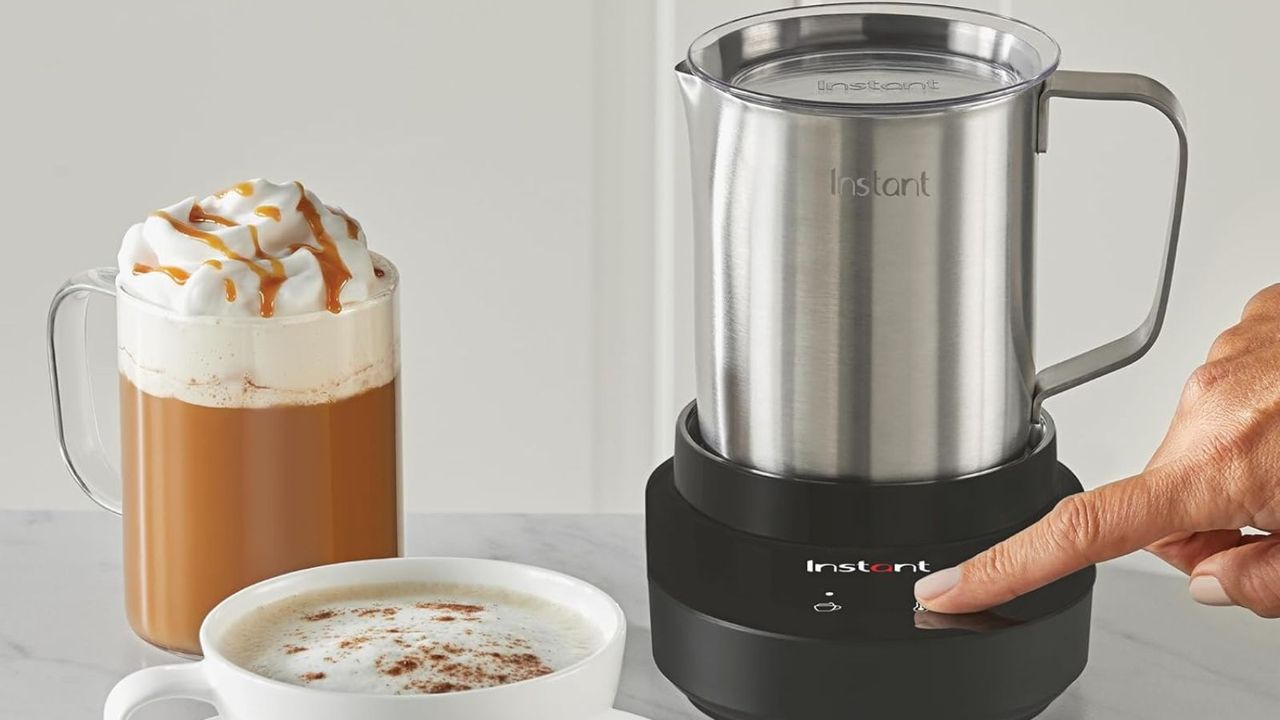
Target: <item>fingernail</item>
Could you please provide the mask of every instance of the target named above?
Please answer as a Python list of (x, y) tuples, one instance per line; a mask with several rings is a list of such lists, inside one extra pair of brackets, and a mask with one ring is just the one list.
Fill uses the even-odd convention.
[(1195, 601), (1204, 605), (1219, 607), (1230, 606), (1234, 605), (1224, 590), (1219, 580), (1210, 575), (1199, 575), (1191, 579), (1189, 586), (1190, 594)]
[(962, 573), (959, 567), (950, 567), (933, 573), (916, 582), (914, 586), (915, 597), (922, 602), (932, 600), (951, 590), (960, 581)]

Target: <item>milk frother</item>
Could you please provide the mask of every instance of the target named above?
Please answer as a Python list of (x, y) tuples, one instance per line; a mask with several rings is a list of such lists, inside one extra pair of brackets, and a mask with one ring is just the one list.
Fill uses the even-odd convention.
[[(1058, 70), (1059, 48), (1046, 33), (1016, 20), (973, 10), (916, 4), (872, 3), (796, 8), (746, 17), (696, 38), (676, 73), (684, 97), (692, 150), (697, 398), (678, 418), (675, 457), (655, 470), (646, 493), (654, 655), (662, 671), (709, 715), (724, 720), (868, 717), (1028, 718), (1037, 714), (1079, 674), (1087, 659), (1092, 567), (980, 616), (939, 616), (914, 606), (912, 584), (926, 574), (955, 564), (1034, 522), (1081, 484), (1056, 458), (1056, 428), (1041, 404), (1045, 398), (1126, 366), (1148, 351), (1160, 330), (1169, 294), (1187, 174), (1187, 143), (1182, 110), (1170, 90), (1139, 75)], [(1056, 97), (1140, 102), (1156, 108), (1173, 124), (1179, 153), (1171, 218), (1152, 307), (1142, 324), (1126, 336), (1039, 370), (1033, 357), (1037, 157), (1048, 149), (1050, 100)]]

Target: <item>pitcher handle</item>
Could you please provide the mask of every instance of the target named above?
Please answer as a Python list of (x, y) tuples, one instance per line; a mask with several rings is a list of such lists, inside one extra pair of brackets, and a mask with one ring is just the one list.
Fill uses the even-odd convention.
[(1046, 81), (1040, 100), (1037, 152), (1045, 153), (1048, 146), (1048, 102), (1055, 97), (1097, 100), (1138, 102), (1155, 108), (1168, 118), (1176, 131), (1179, 147), (1179, 155), (1175, 190), (1166, 243), (1153, 303), (1146, 317), (1138, 327), (1127, 335), (1040, 370), (1036, 375), (1031, 420), (1038, 421), (1043, 401), (1049, 397), (1095, 379), (1133, 363), (1148, 351), (1158, 336), (1166, 313), (1183, 211), (1188, 170), (1188, 145), (1185, 116), (1176, 95), (1160, 82), (1145, 76), (1125, 73), (1058, 71)]
[[(116, 514), (121, 514), (121, 499), (102, 491), (100, 483), (112, 479), (119, 486), (119, 476), (107, 458), (92, 397), (86, 347), (86, 313), (89, 296), (94, 293), (115, 297), (115, 268), (99, 268), (75, 275), (62, 286), (52, 299), (47, 318), (47, 345), (56, 434), (64, 462), (80, 488), (97, 504)], [(68, 332), (58, 333), (62, 326), (59, 321), (69, 311), (79, 316)], [(64, 365), (69, 358), (76, 366), (69, 375)]]

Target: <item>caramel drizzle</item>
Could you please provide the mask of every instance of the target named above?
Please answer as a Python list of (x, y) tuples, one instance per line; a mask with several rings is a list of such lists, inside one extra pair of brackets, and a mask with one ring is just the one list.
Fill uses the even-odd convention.
[(277, 258), (268, 254), (262, 250), (259, 241), (259, 234), (256, 226), (250, 225), (248, 227), (255, 250), (255, 259), (266, 260), (271, 267), (272, 272), (283, 276), (284, 271), (282, 262)]
[(140, 263), (135, 263), (132, 269), (133, 275), (140, 275), (154, 272), (158, 272), (167, 276), (177, 284), (182, 286), (189, 279), (190, 274), (181, 268), (173, 266), (151, 266)]
[[(193, 204), (185, 222), (164, 211), (157, 211), (151, 215), (165, 220), (178, 232), (199, 241), (233, 261), (244, 263), (259, 279), (260, 315), (265, 318), (273, 317), (275, 300), (281, 286), (286, 279), (283, 263), (279, 259), (264, 252), (260, 244), (257, 227), (251, 224), (247, 226), (254, 246), (254, 255), (251, 259), (235, 252), (219, 236), (196, 227), (196, 223), (212, 223), (226, 227), (239, 226), (235, 221), (205, 211), (199, 204)], [(319, 248), (303, 243), (290, 246), (290, 253), (305, 249), (317, 259), (325, 285), (326, 307), (330, 312), (339, 313), (342, 308), (340, 300), (341, 291), (352, 275), (340, 255), (336, 244), (325, 228), (320, 214), (301, 183), (295, 182), (300, 194), (297, 209), (303, 216)], [(190, 275), (179, 268), (168, 267), (152, 268), (139, 264), (134, 267), (135, 274), (155, 271), (164, 272), (181, 285)], [(342, 210), (325, 206), (345, 220), (348, 239), (357, 239), (360, 229), (358, 223)], [(219, 198), (232, 190), (247, 198), (253, 191), (252, 184), (245, 181), (214, 195)], [(255, 209), (256, 215), (280, 221), (280, 209), (274, 206), (262, 205)], [(232, 280), (228, 278), (223, 280), (226, 297), (229, 302), (236, 299), (236, 289)], [(220, 270), (223, 265), (217, 260), (209, 260), (204, 262)], [(267, 269), (258, 264), (258, 260), (266, 260)]]
[(253, 188), (252, 183), (246, 181), (234, 185), (214, 193), (214, 197), (220, 198), (231, 192), (235, 192), (243, 197), (250, 197), (253, 193)]
[[(167, 276), (177, 284), (182, 286), (190, 277), (190, 273), (179, 267), (173, 266), (151, 266), (141, 263), (135, 263), (132, 269), (133, 275), (138, 275), (157, 272)], [(233, 301), (235, 297), (235, 290), (233, 281), (228, 278), (223, 281), (228, 297), (228, 301)], [(208, 265), (218, 270), (222, 270), (222, 263), (217, 260), (211, 259), (203, 262), (202, 265)]]
[(348, 239), (354, 240), (358, 238), (360, 229), (359, 225), (354, 218), (341, 209), (333, 206), (325, 206), (329, 211), (343, 218), (346, 224), (346, 230)]
[(208, 213), (197, 203), (193, 203), (192, 207), (188, 215), (188, 220), (193, 223), (206, 222), (211, 222), (226, 227), (232, 227), (238, 224), (228, 218)]
[(275, 300), (281, 286), (286, 279), (283, 265), (280, 260), (264, 252), (260, 245), (257, 227), (249, 224), (248, 228), (255, 251), (255, 259), (266, 260), (269, 266), (269, 272), (263, 272), (255, 261), (248, 264), (260, 278), (259, 296), (260, 300), (260, 316), (265, 317), (273, 317)]
[[(254, 259), (243, 256), (229, 248), (217, 235), (201, 230), (176, 218), (164, 211), (157, 211), (152, 215), (164, 219), (178, 232), (201, 242), (212, 249), (224, 255), (227, 259), (243, 263), (260, 278), (260, 315), (266, 319), (274, 315), (274, 302), (280, 286), (285, 280), (282, 263), (273, 259), (270, 270), (261, 267)], [(249, 225), (257, 255), (262, 253), (256, 238), (256, 229)]]
[(319, 249), (306, 245), (293, 245), (291, 249), (304, 248), (311, 252), (319, 264), (324, 281), (326, 293), (326, 308), (333, 313), (341, 312), (340, 294), (347, 281), (353, 276), (340, 256), (336, 244), (325, 229), (320, 215), (315, 206), (308, 197), (305, 189), (301, 183), (294, 181), (300, 193), (297, 209), (304, 217), (313, 237), (320, 246)]

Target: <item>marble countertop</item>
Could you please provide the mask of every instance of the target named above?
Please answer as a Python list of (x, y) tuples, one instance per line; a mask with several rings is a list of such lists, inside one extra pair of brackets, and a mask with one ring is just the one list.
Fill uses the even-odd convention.
[[(146, 665), (174, 662), (173, 658), (138, 641), (127, 628), (122, 605), (119, 520), (103, 512), (0, 512), (0, 719), (38, 720), (98, 717), (107, 691), (121, 676)], [(1264, 621), (1242, 610), (1199, 607), (1189, 600), (1182, 579), (1103, 566), (1096, 591), (1091, 661), (1082, 678), (1042, 715), (1043, 720), (1188, 720), (1201, 718), (1262, 719), (1280, 717), (1280, 621)], [(618, 707), (657, 720), (681, 720), (701, 717), (655, 669), (650, 655), (641, 517), (616, 515), (416, 515), (407, 519), (407, 554), (494, 557), (545, 566), (582, 577), (615, 596), (629, 617), (630, 635)], [(207, 706), (173, 701), (144, 707), (134, 720), (202, 720), (212, 714)]]

